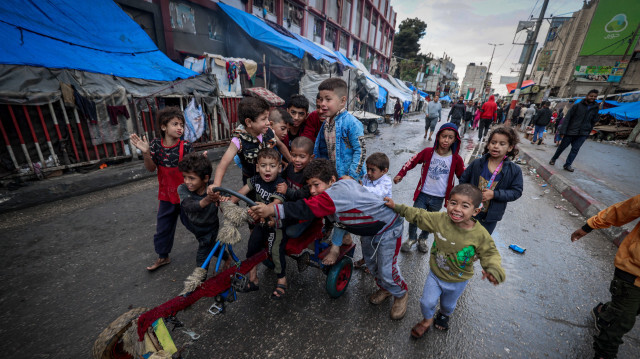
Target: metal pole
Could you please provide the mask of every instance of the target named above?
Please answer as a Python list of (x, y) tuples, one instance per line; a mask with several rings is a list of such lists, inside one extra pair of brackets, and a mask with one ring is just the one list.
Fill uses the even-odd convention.
[(490, 90), (488, 91), (487, 92), (486, 88), (489, 80), (490, 70), (495, 51), (496, 47), (504, 45), (503, 43), (499, 44), (487, 43), (490, 45), (494, 47), (492, 53), (489, 65), (488, 64), (487, 74), (485, 80), (484, 87), (483, 91), (485, 95), (485, 97), (486, 100), (486, 96)]
[[(520, 93), (520, 89), (522, 85), (528, 64), (529, 59), (533, 51), (533, 45), (534, 45), (538, 35), (542, 21), (548, 5), (549, 0), (544, 0), (540, 13), (536, 22), (534, 33), (531, 39), (531, 43), (526, 44), (528, 45), (526, 53), (524, 59), (524, 63), (520, 71), (519, 79), (515, 90), (512, 99), (509, 112), (509, 117), (512, 115), (513, 111), (517, 104)], [(507, 125), (511, 124), (509, 119), (508, 121)]]

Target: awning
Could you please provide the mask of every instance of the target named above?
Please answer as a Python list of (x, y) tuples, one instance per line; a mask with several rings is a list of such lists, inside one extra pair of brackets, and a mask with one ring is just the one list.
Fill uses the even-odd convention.
[(27, 1), (23, 0), (0, 0), (0, 64), (13, 65), (22, 65), (47, 68), (78, 70), (121, 77), (163, 81), (170, 81), (189, 78), (198, 74), (172, 61), (160, 51), (146, 33), (112, 0), (77, 1), (69, 0)]
[[(514, 92), (517, 86), (517, 82), (513, 83), (506, 84), (507, 89), (509, 94), (515, 93)], [(532, 80), (525, 80), (527, 81), (523, 81), (521, 88), (522, 89), (535, 85), (535, 82)]]

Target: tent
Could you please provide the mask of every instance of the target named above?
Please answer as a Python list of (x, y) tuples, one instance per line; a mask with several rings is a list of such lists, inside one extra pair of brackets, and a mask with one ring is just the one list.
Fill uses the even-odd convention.
[(634, 102), (630, 103), (626, 103), (619, 105), (621, 106), (600, 110), (598, 114), (608, 114), (614, 116), (617, 120), (626, 121), (632, 121), (640, 118), (640, 102)]
[(387, 101), (388, 91), (376, 81), (376, 79), (366, 68), (363, 64), (356, 60), (352, 60), (352, 62), (356, 67), (360, 71), (365, 75), (367, 85), (366, 85), (368, 89), (373, 89), (375, 96), (372, 96), (377, 99), (375, 105), (376, 109), (384, 108)]
[[(513, 83), (506, 84), (507, 89), (509, 94), (515, 93), (514, 92), (517, 86), (517, 82)], [(531, 86), (535, 85), (535, 82), (532, 80), (524, 80), (522, 84), (521, 89), (524, 89)]]
[(445, 95), (445, 96), (440, 98), (440, 101), (449, 101), (450, 103), (451, 99), (449, 96), (450, 95)]
[[(388, 91), (388, 97), (394, 97), (400, 99), (406, 109), (407, 105), (405, 104), (410, 104), (412, 100), (412, 96), (400, 90), (394, 86), (388, 81), (382, 78), (376, 77), (375, 80), (383, 87)], [(393, 113), (393, 108), (396, 103), (392, 101), (388, 101), (386, 108), (386, 113)]]

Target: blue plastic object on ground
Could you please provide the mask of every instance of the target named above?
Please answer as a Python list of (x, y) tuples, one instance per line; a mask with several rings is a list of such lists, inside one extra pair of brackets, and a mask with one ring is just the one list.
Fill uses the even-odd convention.
[(518, 253), (523, 254), (525, 253), (526, 249), (524, 248), (519, 247), (518, 245), (512, 244), (508, 247), (512, 250)]

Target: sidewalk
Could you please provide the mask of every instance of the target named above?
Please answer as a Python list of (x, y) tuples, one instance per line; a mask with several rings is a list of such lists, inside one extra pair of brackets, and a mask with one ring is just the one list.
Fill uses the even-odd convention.
[[(27, 185), (11, 192), (6, 188), (0, 189), (0, 213), (8, 212), (68, 198), (117, 186), (139, 180), (156, 176), (156, 172), (150, 172), (145, 169), (141, 159), (126, 163), (110, 166), (101, 170), (97, 170), (87, 173), (69, 173), (61, 176), (40, 181), (32, 181), (26, 182)], [(219, 161), (227, 147), (220, 147), (207, 150), (208, 157), (213, 162)]]
[[(519, 158), (526, 161), (528, 165), (532, 166), (542, 178), (548, 182), (583, 214), (587, 218), (592, 216), (611, 205), (634, 196), (640, 193), (640, 149), (619, 146), (587, 140), (581, 148), (572, 166), (576, 170), (572, 173), (563, 169), (563, 165), (571, 148), (566, 149), (553, 166), (548, 164), (556, 149), (551, 137), (545, 139), (545, 143), (541, 145), (532, 145), (529, 140), (524, 139), (521, 134), (520, 154)], [(603, 230), (608, 237), (617, 245), (635, 225), (635, 221), (623, 228), (612, 228)]]

